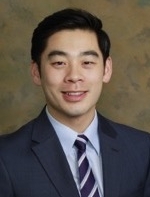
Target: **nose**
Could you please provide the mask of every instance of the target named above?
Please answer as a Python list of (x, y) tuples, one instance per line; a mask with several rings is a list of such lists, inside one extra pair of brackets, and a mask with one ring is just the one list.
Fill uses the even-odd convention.
[(84, 78), (82, 74), (82, 70), (78, 64), (73, 64), (69, 65), (66, 75), (65, 80), (65, 82), (69, 83), (67, 82), (75, 83), (79, 81), (83, 81), (83, 77)]

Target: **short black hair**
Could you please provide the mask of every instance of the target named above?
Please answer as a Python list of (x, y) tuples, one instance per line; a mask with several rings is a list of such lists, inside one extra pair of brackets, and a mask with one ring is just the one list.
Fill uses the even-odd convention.
[(103, 29), (102, 31), (102, 22), (99, 18), (84, 10), (75, 8), (67, 8), (56, 12), (51, 15), (48, 16), (40, 22), (34, 31), (33, 34), (32, 38), (31, 55), (32, 60), (37, 63), (40, 68), (41, 59), (41, 55), (42, 53), (45, 49), (47, 45), (47, 41), (50, 36), (59, 31), (67, 29), (80, 29), (94, 31), (97, 37), (99, 47), (102, 53), (104, 63), (104, 65), (106, 60), (109, 55), (111, 43), (110, 42), (109, 36), (107, 34)]

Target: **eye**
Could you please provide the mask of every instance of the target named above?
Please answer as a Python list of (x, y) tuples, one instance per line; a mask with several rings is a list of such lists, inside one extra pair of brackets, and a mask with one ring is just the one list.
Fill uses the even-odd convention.
[(55, 67), (61, 67), (65, 65), (65, 62), (61, 61), (55, 61), (57, 62), (52, 62), (51, 65)]
[(94, 61), (84, 61), (83, 64), (84, 67), (86, 68), (90, 68), (96, 63)]
[(84, 64), (89, 65), (90, 64), (94, 64), (94, 62), (89, 61), (85, 61)]

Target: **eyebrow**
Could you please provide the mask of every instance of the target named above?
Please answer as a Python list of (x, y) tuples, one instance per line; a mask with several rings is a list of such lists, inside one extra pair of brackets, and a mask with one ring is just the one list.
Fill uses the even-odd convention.
[(52, 51), (48, 54), (49, 59), (50, 58), (53, 56), (59, 55), (62, 56), (67, 56), (67, 53), (62, 51), (56, 50)]
[[(61, 56), (68, 56), (70, 55), (66, 52), (58, 50), (54, 50), (52, 51), (48, 54), (48, 58), (50, 58), (54, 56), (58, 56), (56, 55)], [(98, 58), (99, 56), (99, 55), (96, 51), (92, 50), (86, 50), (88, 51), (84, 51), (79, 54), (79, 56), (94, 56)]]
[(81, 56), (84, 55), (82, 56), (87, 55), (91, 55), (97, 57), (99, 57), (99, 55), (96, 51), (92, 50), (87, 50), (89, 51), (81, 52)]

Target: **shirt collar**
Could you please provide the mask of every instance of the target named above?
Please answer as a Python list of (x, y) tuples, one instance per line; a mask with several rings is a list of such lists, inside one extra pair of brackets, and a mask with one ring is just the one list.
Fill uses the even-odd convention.
[[(64, 151), (66, 154), (70, 151), (73, 146), (78, 134), (77, 132), (66, 126), (58, 121), (51, 115), (46, 106), (46, 113), (48, 117), (48, 118), (53, 126), (59, 139)], [(91, 145), (93, 146), (97, 153), (98, 155), (100, 152), (100, 146), (98, 134), (98, 120), (96, 111), (95, 110), (95, 115), (93, 120), (86, 130), (85, 130), (83, 134), (86, 135), (89, 140)]]

